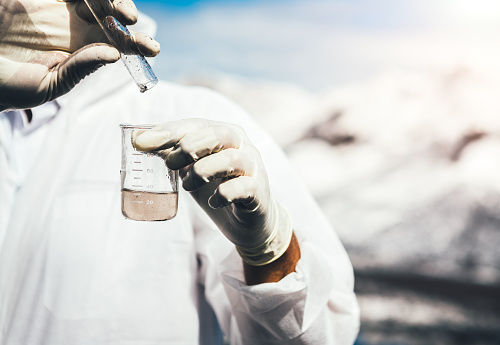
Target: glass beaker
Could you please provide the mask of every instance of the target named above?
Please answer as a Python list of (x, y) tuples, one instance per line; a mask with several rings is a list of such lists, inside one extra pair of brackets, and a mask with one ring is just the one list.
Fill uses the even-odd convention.
[(139, 125), (121, 124), (122, 136), (121, 190), (121, 200), (122, 212), (125, 217), (129, 219), (141, 221), (160, 221), (172, 219), (176, 215), (178, 207), (178, 171), (169, 169), (165, 164), (164, 159), (154, 152), (142, 152), (135, 149), (132, 144), (132, 134), (134, 130), (149, 129), (153, 127), (152, 125)]

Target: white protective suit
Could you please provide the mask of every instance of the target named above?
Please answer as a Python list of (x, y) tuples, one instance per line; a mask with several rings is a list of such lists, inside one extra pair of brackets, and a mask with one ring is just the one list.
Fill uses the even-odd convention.
[[(40, 111), (60, 108), (55, 116), (34, 129), (12, 137), (12, 127), (6, 113), (0, 113), (0, 345), (85, 345), (222, 344), (222, 334), (233, 344), (351, 344), (357, 335), (359, 313), (353, 290), (353, 272), (345, 250), (318, 207), (294, 174), (281, 150), (234, 104), (209, 90), (162, 83), (141, 95), (123, 67), (117, 64), (100, 70), (55, 103), (33, 110), (35, 122)], [(279, 282), (248, 286), (244, 283), (242, 262), (233, 245), (220, 232), (186, 192), (181, 192), (178, 215), (172, 220), (164, 222), (137, 222), (124, 219), (120, 210), (120, 176), (121, 142), (120, 123), (159, 123), (188, 117), (197, 117), (240, 124), (260, 151), (266, 166), (273, 195), (290, 213), (302, 254), (295, 273), (290, 274)], [(28, 141), (33, 149), (15, 150), (15, 144)], [(30, 168), (18, 175), (21, 160)], [(313, 179), (314, 162), (310, 162)]]

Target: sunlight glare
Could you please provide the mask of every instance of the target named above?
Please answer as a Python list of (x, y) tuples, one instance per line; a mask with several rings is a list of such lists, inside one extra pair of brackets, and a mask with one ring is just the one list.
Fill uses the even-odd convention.
[(484, 21), (482, 20), (500, 19), (500, 0), (455, 0), (451, 2), (451, 6), (453, 6), (455, 14), (462, 19)]

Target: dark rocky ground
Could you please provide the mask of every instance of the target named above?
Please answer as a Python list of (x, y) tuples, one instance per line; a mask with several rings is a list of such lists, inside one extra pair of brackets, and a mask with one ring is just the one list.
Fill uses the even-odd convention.
[[(442, 197), (408, 219), (381, 233), (376, 240), (368, 244), (348, 247), (356, 272), (356, 290), (362, 310), (362, 329), (359, 344), (456, 344), (473, 345), (500, 344), (500, 249), (500, 195), (487, 191), (480, 191), (461, 188)], [(433, 245), (433, 239), (438, 232), (447, 232), (447, 241), (439, 248)]]

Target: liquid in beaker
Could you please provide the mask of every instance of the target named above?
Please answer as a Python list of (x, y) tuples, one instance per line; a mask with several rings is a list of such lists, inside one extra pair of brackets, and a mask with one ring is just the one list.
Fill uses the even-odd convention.
[(121, 200), (122, 212), (125, 217), (129, 219), (141, 221), (160, 221), (172, 219), (176, 215), (178, 206), (178, 171), (169, 169), (162, 158), (154, 153), (148, 152), (142, 152), (135, 149), (132, 144), (132, 132), (136, 130), (153, 128), (151, 125), (141, 125), (137, 126), (125, 124), (120, 125), (122, 132), (122, 155), (121, 178)]

